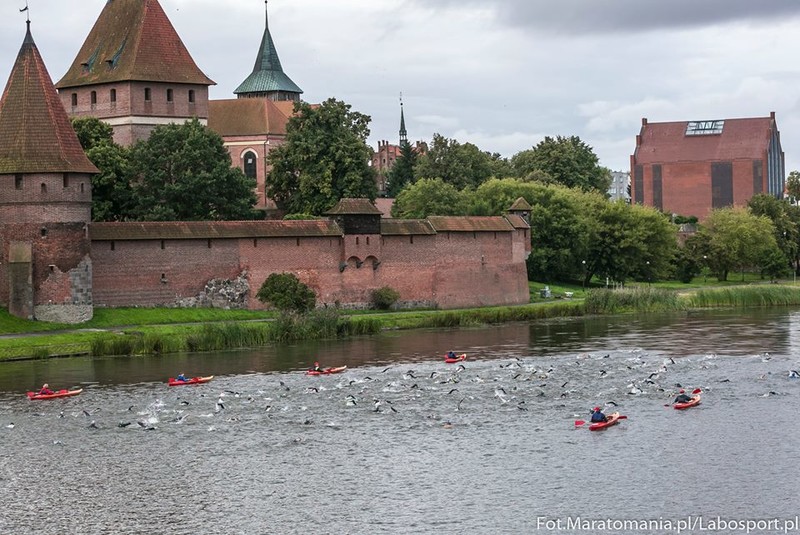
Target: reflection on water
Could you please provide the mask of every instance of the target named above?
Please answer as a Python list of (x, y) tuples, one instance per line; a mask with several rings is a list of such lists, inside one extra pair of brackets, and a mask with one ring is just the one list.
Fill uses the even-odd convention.
[[(730, 313), (569, 320), (478, 329), (392, 333), (376, 337), (217, 354), (15, 363), (0, 365), (0, 492), (0, 533), (30, 533), (55, 529), (68, 533), (545, 533), (536, 529), (538, 518), (682, 518), (689, 514), (732, 518), (795, 517), (798, 487), (792, 469), (799, 432), (794, 424), (800, 381), (788, 378), (788, 370), (797, 368), (796, 313), (771, 310), (743, 316)], [(630, 416), (626, 422), (597, 434), (573, 425), (596, 403)], [(48, 402), (29, 402), (21, 393), (46, 381), (58, 386), (85, 385), (80, 397)], [(703, 404), (684, 413), (667, 407), (679, 385), (703, 388)], [(170, 388), (162, 381), (178, 372), (218, 376), (208, 385)], [(351, 369), (338, 376), (308, 377), (300, 372), (316, 359), (324, 365), (347, 364)], [(470, 354), (463, 367), (443, 364), (439, 356), (449, 349)]]

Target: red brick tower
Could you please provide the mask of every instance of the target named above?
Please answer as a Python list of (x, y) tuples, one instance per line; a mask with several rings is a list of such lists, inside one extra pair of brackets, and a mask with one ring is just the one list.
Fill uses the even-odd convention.
[(8, 306), (10, 312), (19, 317), (59, 322), (79, 322), (92, 318), (92, 274), (87, 226), (91, 212), (91, 178), (98, 170), (87, 158), (71, 125), (31, 34), (29, 21), (28, 30), (0, 102), (0, 301)]
[(197, 66), (157, 0), (114, 0), (106, 3), (104, 8), (69, 70), (56, 85), (64, 107), (71, 116), (95, 116), (113, 126), (115, 141), (125, 146), (149, 136), (151, 131), (158, 125), (183, 122), (194, 117), (207, 125), (208, 113), (208, 87), (215, 84)]

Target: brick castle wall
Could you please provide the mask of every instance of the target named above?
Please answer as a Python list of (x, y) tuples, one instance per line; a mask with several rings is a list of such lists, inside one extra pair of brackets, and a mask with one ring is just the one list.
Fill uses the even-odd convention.
[(316, 292), (319, 305), (367, 306), (373, 290), (387, 285), (397, 290), (402, 302), (449, 308), (482, 305), (519, 304), (529, 302), (525, 261), (512, 252), (525, 249), (517, 232), (479, 233), (446, 233), (428, 236), (407, 236), (367, 236), (215, 239), (209, 240), (163, 240), (151, 240), (129, 241), (93, 241), (92, 248), (94, 279), (94, 303), (99, 306), (173, 306), (179, 299), (198, 296), (210, 279), (232, 279), (246, 271), (250, 282), (249, 308), (257, 309), (265, 307), (254, 297), (263, 282), (273, 272), (291, 272)]

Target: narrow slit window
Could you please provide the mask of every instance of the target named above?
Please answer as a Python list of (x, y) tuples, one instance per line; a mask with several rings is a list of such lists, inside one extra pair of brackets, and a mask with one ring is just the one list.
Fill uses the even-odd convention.
[(15, 177), (15, 189), (19, 190), (23, 189), (23, 175), (21, 174), (16, 174)]
[(151, 88), (144, 88), (144, 98), (145, 102), (150, 102), (151, 100)]
[(188, 93), (188, 99), (189, 103), (194, 103), (195, 101), (195, 91), (193, 90), (189, 90)]
[(110, 250), (113, 251), (115, 250), (115, 241), (111, 241), (110, 244)]
[(42, 194), (46, 194), (47, 192), (47, 186), (45, 183), (41, 183), (40, 189), (41, 187), (41, 192)]
[(64, 173), (63, 176), (63, 188), (65, 189), (69, 187), (69, 177), (68, 173)]
[(166, 241), (162, 240), (160, 242), (160, 247), (163, 251), (165, 248), (165, 242)]
[(110, 101), (112, 104), (117, 102), (117, 94), (116, 89), (111, 89), (110, 92)]
[(169, 88), (171, 89), (167, 89), (167, 102), (173, 102), (173, 89)]
[(78, 97), (77, 93), (72, 93), (71, 96), (71, 104), (74, 108), (75, 107), (78, 105)]
[(96, 91), (91, 91), (90, 96), (90, 101), (93, 106), (97, 104), (97, 95)]

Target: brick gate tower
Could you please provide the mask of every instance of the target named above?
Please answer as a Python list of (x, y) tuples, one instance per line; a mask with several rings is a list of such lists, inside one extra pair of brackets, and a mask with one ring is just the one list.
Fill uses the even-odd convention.
[(87, 158), (73, 129), (31, 34), (29, 21), (28, 29), (0, 102), (0, 299), (14, 316), (63, 323), (76, 323), (92, 318), (92, 269), (87, 228), (91, 213), (91, 176), (99, 171)]

